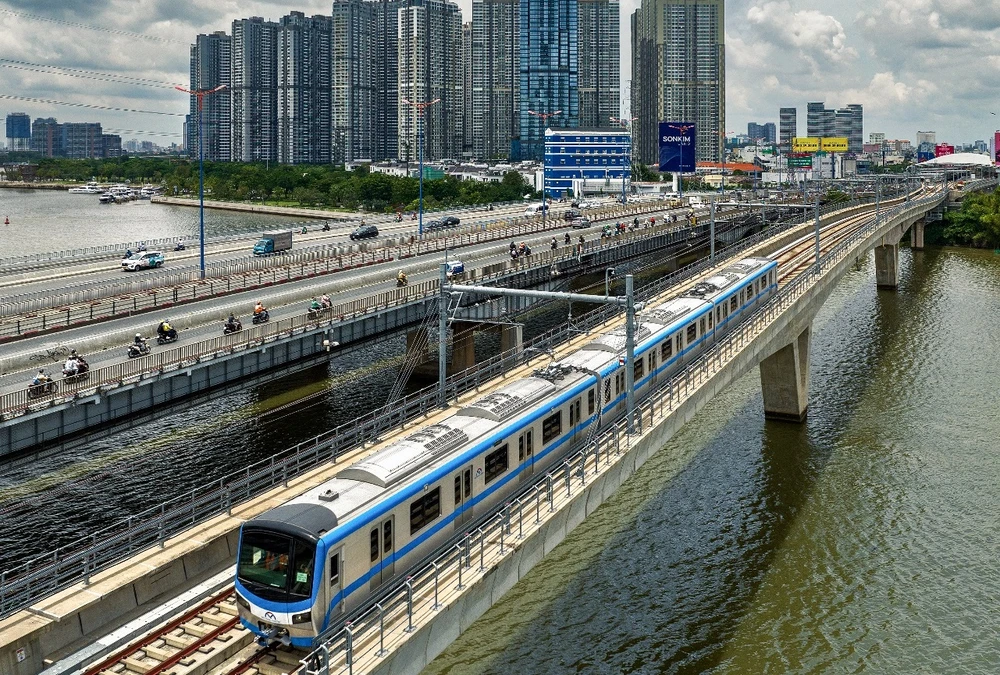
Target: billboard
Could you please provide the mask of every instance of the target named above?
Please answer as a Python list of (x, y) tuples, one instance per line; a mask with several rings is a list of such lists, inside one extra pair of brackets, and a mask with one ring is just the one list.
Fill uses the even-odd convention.
[(798, 153), (810, 153), (817, 152), (820, 147), (820, 138), (796, 137), (792, 139), (792, 151)]
[(659, 123), (659, 172), (695, 173), (696, 165), (696, 124), (687, 122), (660, 122)]
[(935, 145), (935, 157), (939, 157), (954, 154), (955, 149), (953, 145), (946, 144), (942, 144), (944, 143)]
[(930, 151), (922, 150), (917, 152), (917, 158), (918, 162), (922, 162), (927, 161), (934, 158), (934, 153)]
[(820, 140), (820, 146), (823, 151), (831, 153), (840, 153), (847, 152), (848, 148), (848, 139), (845, 137), (825, 137)]

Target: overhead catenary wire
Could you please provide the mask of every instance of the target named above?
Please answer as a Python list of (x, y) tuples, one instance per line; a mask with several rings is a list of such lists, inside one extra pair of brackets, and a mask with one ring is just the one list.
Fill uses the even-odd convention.
[(177, 117), (185, 117), (187, 113), (177, 113), (162, 111), (155, 111), (89, 104), (60, 101), (48, 99), (44, 99), (6, 94), (0, 94), (0, 98), (4, 99), (30, 102), (54, 105), (58, 105), (91, 109), (142, 114), (146, 114)]
[(101, 32), (131, 38), (188, 46), (189, 42), (164, 37), (110, 28), (79, 22), (75, 22), (5, 9), (0, 7), (0, 13), (6, 14), (20, 18), (51, 23)]
[(126, 75), (59, 66), (55, 66), (0, 58), (0, 67), (44, 74), (60, 76), (145, 87), (171, 89), (177, 84), (159, 81), (148, 78), (139, 78)]

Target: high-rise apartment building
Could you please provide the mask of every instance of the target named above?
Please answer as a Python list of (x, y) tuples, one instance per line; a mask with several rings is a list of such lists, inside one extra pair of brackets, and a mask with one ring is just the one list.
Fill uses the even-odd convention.
[(850, 114), (845, 118), (849, 121), (849, 125), (842, 130), (847, 133), (843, 134), (848, 138), (848, 152), (855, 153), (861, 153), (863, 150), (864, 139), (863, 132), (863, 106), (860, 104), (849, 104), (846, 109)]
[[(449, 0), (409, 0), (397, 10), (398, 25), (398, 54), (397, 61), (399, 105), (398, 112), (398, 135), (401, 148), (407, 148), (411, 158), (419, 156), (420, 123), (422, 127), (424, 159), (461, 158), (464, 136), (462, 127), (463, 113), (462, 21), (459, 6)], [(435, 105), (427, 107), (419, 124), (420, 111), (415, 106), (404, 103), (404, 99), (415, 103), (439, 100)]]
[(362, 0), (335, 0), (332, 7), (331, 28), (331, 86), (332, 90), (331, 109), (331, 161), (337, 164), (364, 159), (384, 159), (389, 156), (375, 149), (389, 131), (385, 126), (377, 127), (376, 120), (380, 115), (383, 119), (387, 116), (377, 103), (378, 82), (377, 77), (380, 72), (378, 44), (386, 42), (377, 38), (379, 3)]
[(916, 144), (918, 147), (924, 144), (936, 145), (936, 131), (917, 131), (916, 138)]
[(196, 96), (190, 96), (190, 110), (187, 120), (188, 137), (185, 142), (191, 157), (197, 158), (199, 154), (198, 138), (200, 128), (204, 144), (204, 159), (211, 161), (230, 161), (232, 157), (231, 150), (232, 131), (231, 100), (231, 76), (232, 38), (221, 31), (206, 35), (198, 35), (195, 42), (191, 47), (190, 90), (210, 90), (225, 84), (227, 88), (205, 97), (199, 121), (198, 101)]
[(747, 134), (751, 141), (765, 143), (776, 143), (776, 128), (773, 122), (766, 123), (762, 125), (751, 121), (748, 125), (748, 130)]
[(37, 118), (32, 122), (30, 150), (42, 154), (48, 157), (62, 156), (63, 149), (62, 125), (54, 118)]
[(846, 108), (836, 109), (827, 109), (824, 102), (809, 102), (807, 106), (807, 135), (812, 138), (835, 137), (848, 138), (848, 152), (859, 153), (863, 151), (863, 106), (859, 104), (849, 104)]
[(642, 5), (632, 14), (632, 114), (637, 117), (635, 155), (637, 161), (656, 163), (658, 156), (658, 122), (663, 121), (692, 122), (697, 125), (696, 158), (700, 161), (718, 161), (721, 157), (724, 140), (725, 120), (725, 0), (642, 0)]
[[(519, 10), (519, 140), (513, 143), (512, 155), (516, 158), (543, 160), (546, 128), (574, 128), (579, 126), (578, 0), (521, 0)], [(560, 113), (546, 119), (535, 115), (531, 111), (543, 114)]]
[(19, 112), (7, 114), (6, 121), (6, 130), (7, 148), (11, 151), (26, 151), (31, 149), (30, 138), (31, 140), (31, 121), (30, 117), (27, 113)]
[(836, 135), (836, 124), (835, 111), (831, 109), (825, 109), (825, 102), (809, 102), (807, 105), (807, 136), (813, 138), (831, 137)]
[(791, 152), (792, 141), (797, 135), (797, 109), (794, 107), (783, 107), (779, 109), (779, 132), (780, 148), (781, 152), (786, 154)]
[(462, 121), (463, 134), (462, 153), (463, 158), (473, 158), (473, 132), (472, 128), (473, 108), (473, 99), (472, 95), (473, 87), (472, 80), (473, 70), (472, 63), (473, 39), (472, 22), (467, 22), (462, 24), (462, 74), (463, 82), (462, 86), (463, 96)]
[(232, 160), (241, 162), (274, 161), (278, 160), (277, 145), (278, 54), (277, 49), (278, 24), (259, 17), (234, 20), (232, 27), (232, 73), (231, 77), (232, 123)]
[(277, 59), (278, 81), (277, 101), (278, 161), (284, 163), (331, 163), (331, 18), (323, 16), (306, 17), (302, 12), (292, 12), (280, 20), (277, 35)]
[(471, 132), (474, 156), (481, 159), (507, 158), (511, 155), (512, 141), (519, 136), (519, 18), (519, 0), (472, 0), (472, 115)]
[(620, 24), (618, 0), (578, 0), (578, 69), (579, 127), (607, 128), (613, 118), (620, 117)]
[(71, 159), (87, 159), (104, 157), (103, 129), (101, 123), (62, 123), (62, 155)]

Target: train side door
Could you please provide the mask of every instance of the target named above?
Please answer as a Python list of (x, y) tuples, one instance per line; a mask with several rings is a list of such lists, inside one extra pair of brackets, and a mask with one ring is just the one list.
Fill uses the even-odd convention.
[(533, 429), (528, 429), (519, 436), (518, 445), (518, 460), (521, 471), (519, 481), (522, 483), (528, 481), (533, 474), (534, 455), (533, 450)]
[(471, 519), (473, 515), (472, 494), (472, 488), (473, 468), (471, 464), (454, 476), (455, 527), (456, 531), (461, 530), (463, 525)]
[(395, 538), (394, 517), (390, 516), (382, 521), (379, 526), (371, 527), (369, 533), (370, 555), (371, 567), (373, 571), (370, 583), (370, 587), (373, 591), (383, 583), (390, 580), (394, 575), (394, 565), (395, 551), (394, 542)]

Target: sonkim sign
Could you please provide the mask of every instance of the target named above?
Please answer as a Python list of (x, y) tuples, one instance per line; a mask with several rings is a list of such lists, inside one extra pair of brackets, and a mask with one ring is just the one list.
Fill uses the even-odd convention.
[(686, 122), (668, 122), (660, 121), (659, 126), (659, 172), (695, 173), (696, 164), (696, 124)]

